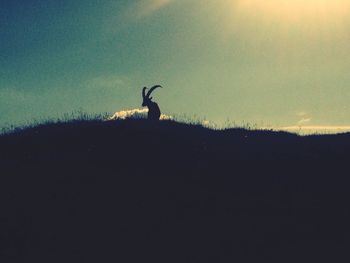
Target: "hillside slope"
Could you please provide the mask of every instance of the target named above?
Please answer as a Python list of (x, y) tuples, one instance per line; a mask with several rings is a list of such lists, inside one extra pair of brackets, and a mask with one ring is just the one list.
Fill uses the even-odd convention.
[(0, 262), (232, 262), (313, 262), (326, 259), (341, 262), (346, 258), (350, 244), (348, 223), (350, 219), (349, 203), (350, 199), (348, 173), (350, 134), (302, 137), (282, 132), (254, 131), (235, 129), (216, 131), (197, 126), (165, 121), (153, 123), (143, 120), (108, 121), (81, 121), (39, 126), (0, 136), (0, 203), (1, 207), (0, 224)]

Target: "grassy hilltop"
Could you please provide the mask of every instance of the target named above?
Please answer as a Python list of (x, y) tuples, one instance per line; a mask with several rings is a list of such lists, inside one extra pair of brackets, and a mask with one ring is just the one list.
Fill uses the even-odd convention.
[(200, 126), (167, 121), (154, 123), (143, 120), (97, 121), (92, 120), (40, 125), (0, 135), (0, 262), (314, 262), (322, 260), (341, 262), (346, 258), (350, 246), (349, 231), (350, 214), (349, 204), (350, 198), (348, 169), (350, 146), (350, 134), (314, 136), (303, 137), (283, 132), (259, 131), (241, 129), (213, 130)]

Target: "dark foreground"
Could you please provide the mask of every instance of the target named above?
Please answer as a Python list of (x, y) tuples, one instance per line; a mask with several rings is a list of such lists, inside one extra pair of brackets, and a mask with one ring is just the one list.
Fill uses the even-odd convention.
[(54, 125), (44, 125), (0, 137), (0, 262), (163, 262), (349, 262), (350, 240), (350, 194), (349, 187), (350, 135), (300, 137), (289, 134), (238, 129), (218, 131), (172, 122), (149, 123), (143, 120), (132, 120), (115, 122), (86, 121)]

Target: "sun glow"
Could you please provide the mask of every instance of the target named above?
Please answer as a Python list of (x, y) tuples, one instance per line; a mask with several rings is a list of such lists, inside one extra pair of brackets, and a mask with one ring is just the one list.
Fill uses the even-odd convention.
[(317, 22), (333, 19), (337, 19), (345, 17), (350, 14), (350, 0), (239, 0), (236, 5), (238, 12), (245, 13), (250, 13), (258, 16), (260, 15), (267, 19), (277, 19), (282, 22), (298, 22), (302, 21)]
[[(237, 42), (238, 37), (244, 45), (246, 49), (251, 48), (252, 52), (249, 54), (255, 54), (264, 47), (275, 50), (281, 55), (294, 51), (299, 54), (308, 47), (313, 46), (326, 52), (333, 52), (347, 49), (347, 45), (349, 37), (348, 30), (350, 22), (350, 0), (234, 0), (218, 0), (222, 9), (221, 26), (222, 39), (228, 44), (233, 39)], [(313, 52), (313, 48), (308, 51)]]

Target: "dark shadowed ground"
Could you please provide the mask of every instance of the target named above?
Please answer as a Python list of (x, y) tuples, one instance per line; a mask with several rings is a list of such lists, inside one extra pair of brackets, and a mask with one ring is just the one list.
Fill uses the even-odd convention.
[(236, 129), (214, 131), (199, 126), (182, 124), (170, 121), (151, 123), (144, 120), (109, 121), (81, 121), (37, 126), (0, 137), (0, 262), (200, 262), (349, 262), (350, 236), (350, 193), (349, 188), (350, 134), (301, 137), (287, 133)]

